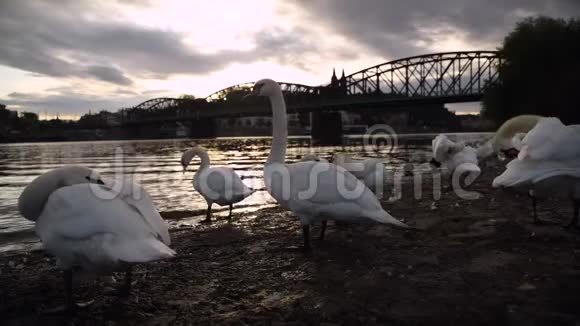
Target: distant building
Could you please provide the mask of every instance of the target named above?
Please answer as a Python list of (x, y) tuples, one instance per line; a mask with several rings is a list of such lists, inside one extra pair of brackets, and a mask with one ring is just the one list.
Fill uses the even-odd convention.
[(13, 120), (18, 118), (18, 111), (12, 110), (8, 110), (6, 105), (0, 103), (0, 111), (7, 111), (7, 113), (4, 113), (7, 120)]

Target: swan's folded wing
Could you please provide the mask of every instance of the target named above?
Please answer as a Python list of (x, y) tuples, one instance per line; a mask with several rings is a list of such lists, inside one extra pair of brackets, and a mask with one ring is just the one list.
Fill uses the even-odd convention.
[(205, 187), (206, 185), (210, 189), (218, 194), (227, 196), (228, 194), (239, 195), (246, 195), (251, 192), (247, 186), (243, 182), (238, 174), (233, 169), (225, 167), (212, 167), (202, 171), (202, 173), (199, 177), (200, 186)]
[(338, 203), (355, 202), (359, 204), (368, 205), (374, 208), (380, 205), (374, 194), (358, 179), (352, 174), (343, 168), (332, 163), (320, 162), (301, 162), (287, 165), (289, 172), (291, 184), (292, 197), (312, 204), (323, 205), (330, 205)]
[(522, 148), (518, 157), (521, 160), (527, 159), (536, 160), (565, 160), (580, 159), (580, 129), (577, 125), (565, 126), (558, 118), (542, 118), (530, 132), (526, 135), (522, 141)]
[(493, 187), (518, 187), (531, 185), (545, 180), (552, 177), (561, 176), (580, 178), (580, 161), (546, 161), (524, 160), (516, 159), (507, 164), (507, 168), (502, 174), (494, 179), (493, 183)]
[(48, 250), (58, 256), (64, 253), (70, 257), (82, 257), (87, 260), (95, 262), (106, 260), (111, 261), (143, 262), (171, 257), (176, 253), (158, 239), (155, 233), (138, 211), (128, 205), (106, 187), (93, 184), (79, 184), (61, 188), (52, 193), (48, 200), (35, 228), (37, 233)]
[[(147, 224), (156, 235), (159, 238), (167, 245), (171, 244), (167, 223), (163, 219), (158, 212), (151, 197), (145, 189), (140, 185), (124, 178), (122, 185), (123, 185), (119, 192), (120, 198), (122, 200), (131, 208), (137, 211), (140, 216)], [(113, 187), (114, 192), (115, 187)]]

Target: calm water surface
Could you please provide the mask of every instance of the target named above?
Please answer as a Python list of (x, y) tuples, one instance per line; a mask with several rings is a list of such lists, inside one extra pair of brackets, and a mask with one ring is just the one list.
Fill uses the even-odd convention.
[[(192, 146), (197, 145), (207, 147), (212, 166), (228, 166), (236, 170), (249, 187), (263, 189), (262, 169), (270, 149), (270, 138), (251, 137), (247, 138), (226, 138), (206, 140), (173, 139), (169, 140), (77, 142), (4, 144), (0, 146), (0, 252), (28, 248), (39, 243), (32, 230), (33, 224), (20, 216), (17, 209), (17, 198), (26, 185), (41, 174), (58, 167), (71, 164), (84, 165), (95, 169), (104, 175), (114, 175), (116, 170), (132, 176), (143, 185), (153, 198), (160, 212), (177, 211), (191, 211), (201, 216), (207, 206), (202, 197), (192, 189), (191, 179), (198, 166), (198, 159), (194, 160), (184, 175), (180, 163), (181, 153)], [(399, 135), (397, 145), (389, 147), (364, 146), (361, 137), (345, 137), (346, 145), (338, 147), (311, 147), (309, 137), (290, 137), (286, 162), (293, 162), (306, 153), (313, 153), (321, 157), (330, 158), (334, 152), (345, 151), (356, 157), (378, 157), (384, 159), (388, 169), (395, 169), (407, 163), (424, 163), (430, 159), (432, 134)], [(256, 210), (275, 201), (262, 189), (236, 205), (234, 212)], [(450, 134), (451, 138), (478, 144), (489, 138), (489, 134), (474, 133)], [(220, 212), (220, 207), (214, 204), (214, 212)], [(180, 221), (171, 221), (175, 226)]]

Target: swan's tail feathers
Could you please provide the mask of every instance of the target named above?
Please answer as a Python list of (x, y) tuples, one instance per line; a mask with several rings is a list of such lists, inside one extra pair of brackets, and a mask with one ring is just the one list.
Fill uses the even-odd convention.
[(380, 223), (385, 224), (389, 224), (397, 226), (403, 228), (408, 228), (410, 227), (406, 224), (398, 220), (392, 216), (387, 212), (383, 210), (379, 212), (372, 212), (372, 213), (368, 215), (368, 217)]
[(142, 239), (124, 242), (112, 248), (112, 253), (118, 260), (130, 263), (142, 263), (166, 259), (173, 258), (177, 253), (159, 240), (152, 238), (148, 238), (146, 239)]

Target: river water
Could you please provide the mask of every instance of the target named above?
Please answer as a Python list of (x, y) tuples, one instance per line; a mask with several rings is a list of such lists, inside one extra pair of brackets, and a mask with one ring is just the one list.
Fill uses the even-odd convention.
[[(183, 174), (180, 162), (182, 152), (195, 145), (204, 147), (208, 150), (212, 166), (227, 166), (236, 170), (246, 184), (252, 188), (263, 189), (262, 170), (270, 149), (270, 137), (245, 137), (241, 138), (223, 138), (203, 140), (178, 139), (164, 140), (68, 142), (50, 143), (24, 143), (0, 145), (0, 252), (27, 249), (38, 245), (38, 240), (34, 234), (32, 222), (26, 220), (19, 215), (17, 207), (18, 196), (27, 184), (43, 173), (55, 168), (71, 164), (87, 166), (106, 176), (121, 172), (130, 175), (144, 186), (153, 198), (160, 212), (190, 211), (201, 218), (207, 206), (202, 197), (192, 189), (191, 179), (198, 166), (195, 157), (187, 172)], [(347, 152), (356, 157), (376, 157), (384, 159), (387, 169), (395, 170), (408, 163), (421, 164), (431, 159), (431, 141), (434, 134), (397, 135), (396, 142), (391, 136), (381, 140), (378, 136), (370, 140), (355, 136), (344, 138), (345, 145), (336, 147), (313, 147), (309, 137), (289, 137), (287, 162), (297, 161), (301, 155), (312, 153), (328, 159), (336, 152)], [(265, 191), (261, 190), (236, 205), (233, 213), (258, 209), (275, 201)], [(463, 140), (471, 144), (480, 144), (491, 136), (486, 133), (449, 134), (452, 139)], [(227, 212), (225, 207), (214, 206), (214, 213)], [(180, 221), (172, 221), (173, 226)]]

